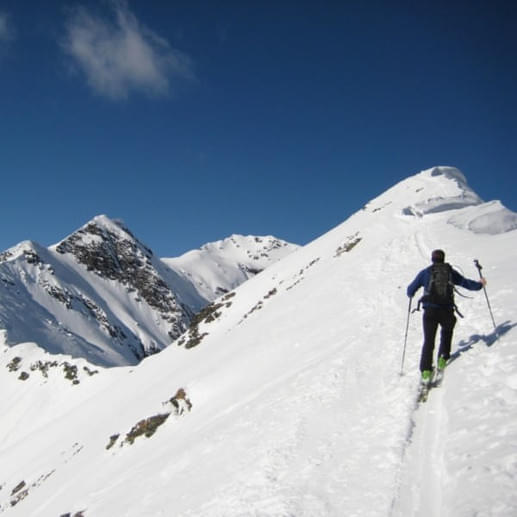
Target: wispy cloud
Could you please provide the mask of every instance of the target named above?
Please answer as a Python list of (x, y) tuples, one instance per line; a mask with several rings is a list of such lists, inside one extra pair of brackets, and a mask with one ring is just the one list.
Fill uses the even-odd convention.
[(11, 22), (9, 17), (6, 13), (0, 12), (0, 43), (9, 41), (14, 39), (15, 33), (14, 28)]
[(185, 54), (172, 48), (166, 40), (142, 24), (130, 10), (125, 0), (110, 0), (111, 17), (102, 17), (93, 13), (84, 7), (79, 7), (70, 12), (66, 25), (66, 36), (62, 44), (64, 50), (75, 62), (86, 77), (89, 85), (98, 93), (112, 99), (126, 99), (131, 92), (139, 92), (152, 96), (161, 96), (169, 94), (174, 85), (174, 81), (193, 77), (192, 62)]

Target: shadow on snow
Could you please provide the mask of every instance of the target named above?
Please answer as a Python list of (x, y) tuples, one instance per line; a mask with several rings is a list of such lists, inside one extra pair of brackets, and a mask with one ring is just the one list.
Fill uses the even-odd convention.
[(488, 334), (483, 335), (479, 334), (474, 334), (468, 338), (468, 340), (464, 340), (458, 343), (458, 349), (450, 356), (449, 363), (453, 362), (466, 352), (468, 352), (475, 345), (480, 342), (484, 342), (487, 347), (493, 346), (498, 339), (506, 334), (513, 328), (517, 326), (517, 323), (511, 323), (509, 320), (496, 327), (494, 331)]

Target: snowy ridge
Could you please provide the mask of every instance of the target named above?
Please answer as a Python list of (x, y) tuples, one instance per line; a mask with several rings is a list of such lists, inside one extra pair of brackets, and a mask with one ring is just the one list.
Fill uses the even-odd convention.
[(271, 236), (251, 236), (233, 235), (228, 238), (204, 245), (201, 249), (191, 251), (177, 258), (163, 259), (166, 264), (178, 274), (194, 284), (201, 296), (208, 300), (213, 301), (219, 296), (230, 291), (245, 281), (259, 273), (275, 262), (296, 250), (299, 247)]
[[(199, 343), (188, 349), (184, 338), (134, 367), (103, 370), (63, 389), (62, 378), (42, 378), (37, 370), (24, 380), (7, 367), (19, 347), (0, 349), (1, 412), (5, 419), (24, 422), (24, 440), (12, 440), (13, 432), (0, 427), (0, 510), (6, 515), (30, 517), (53, 515), (220, 517), (249, 515), (329, 517), (355, 516), (511, 516), (517, 512), (516, 412), (517, 408), (517, 297), (509, 280), (515, 267), (517, 232), (477, 232), (448, 222), (454, 215), (473, 220), (485, 212), (484, 204), (471, 204), (461, 208), (448, 200), (458, 198), (458, 174), (437, 174), (434, 168), (407, 179), (374, 200), (339, 226), (273, 265), (214, 302), (196, 322)], [(446, 250), (448, 260), (472, 279), (477, 273), (471, 261), (476, 257), (483, 263), (498, 333), (493, 330), (482, 292), (460, 302), (466, 318), (457, 323), (453, 356), (441, 388), (431, 392), (428, 403), (415, 407), (421, 332), (419, 314), (411, 316), (404, 374), (400, 376), (402, 343), (407, 311), (406, 286), (429, 261), (430, 251), (438, 246)], [(410, 215), (403, 208), (439, 197), (450, 209)], [(31, 423), (32, 414), (50, 415), (55, 403), (68, 408), (42, 427)]]

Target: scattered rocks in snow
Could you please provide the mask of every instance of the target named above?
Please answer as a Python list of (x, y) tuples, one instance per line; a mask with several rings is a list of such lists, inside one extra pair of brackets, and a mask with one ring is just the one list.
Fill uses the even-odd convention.
[(23, 371), (22, 371), (19, 376), (18, 379), (23, 381), (28, 379), (30, 375), (27, 372)]
[(264, 297), (264, 299), (267, 299), (271, 297), (276, 294), (277, 294), (277, 290), (278, 289), (274, 288), (268, 292)]
[(99, 371), (97, 370), (93, 370), (86, 366), (83, 366), (83, 370), (90, 376), (92, 376), (99, 373)]
[[(388, 202), (383, 205), (372, 209), (371, 212), (374, 213), (378, 212), (382, 210), (388, 206), (392, 204), (391, 200), (390, 202)], [(364, 208), (365, 210), (369, 208), (369, 205), (366, 205)]]
[(11, 258), (14, 255), (8, 250), (1, 253), (0, 254), (0, 262), (3, 262)]
[[(50, 369), (62, 366), (64, 374), (64, 378), (70, 381), (75, 385), (80, 383), (79, 372), (79, 367), (75, 364), (65, 361), (60, 363), (57, 361), (43, 361), (39, 360), (30, 364), (28, 368), (31, 372), (39, 371), (44, 378), (48, 378)], [(22, 358), (16, 355), (5, 367), (11, 372), (16, 372), (20, 370), (22, 366)], [(93, 370), (85, 365), (82, 369), (89, 377), (99, 373), (99, 370)], [(23, 381), (28, 379), (31, 375), (26, 371), (21, 371), (18, 377), (18, 379)]]
[(77, 374), (78, 370), (77, 365), (74, 365), (67, 362), (63, 362), (63, 367), (65, 374), (65, 378), (69, 380), (74, 384), (79, 384), (79, 379), (78, 381)]
[(12, 498), (10, 502), (11, 506), (15, 506), (17, 504), (26, 497), (28, 496), (29, 490), (27, 486), (25, 481), (22, 481), (16, 485), (11, 492), (11, 496)]
[(120, 435), (121, 434), (115, 434), (111, 436), (110, 437), (109, 442), (106, 448), (108, 450), (115, 445)]
[(168, 400), (165, 404), (171, 404), (175, 409), (176, 415), (182, 415), (186, 411), (190, 412), (192, 408), (192, 404), (185, 391), (183, 388), (180, 388), (172, 398)]
[(43, 376), (43, 377), (48, 378), (48, 374), (49, 368), (58, 366), (58, 362), (56, 361), (46, 361), (44, 362), (40, 360), (36, 362), (31, 364), (30, 369), (33, 371), (40, 371)]
[(243, 317), (240, 321), (239, 324), (240, 324), (246, 319), (253, 313), (256, 311), (260, 310), (264, 307), (264, 303), (263, 300), (266, 300), (277, 294), (278, 292), (277, 288), (272, 288), (267, 294), (263, 296), (263, 299), (258, 301)]
[(64, 460), (65, 463), (68, 463), (71, 459), (77, 455), (84, 449), (84, 445), (81, 444), (77, 442), (75, 442), (70, 449), (63, 452), (62, 453), (65, 459)]
[(249, 317), (254, 312), (262, 309), (264, 305), (261, 299), (243, 316), (243, 320)]
[[(192, 404), (184, 389), (180, 388), (170, 399), (162, 404), (166, 406), (172, 406), (172, 409), (163, 413), (159, 413), (153, 416), (143, 419), (136, 423), (126, 435), (123, 441), (120, 445), (121, 447), (125, 444), (132, 445), (137, 438), (143, 436), (150, 438), (156, 431), (169, 417), (172, 414), (179, 416), (186, 412), (190, 412), (192, 408)], [(110, 436), (109, 441), (106, 447), (107, 450), (111, 449), (118, 441), (120, 434), (117, 433)]]
[(14, 495), (25, 487), (26, 485), (25, 481), (22, 481), (16, 485), (11, 492), (11, 495)]
[(132, 444), (134, 443), (135, 439), (141, 436), (150, 437), (156, 432), (157, 428), (163, 424), (167, 420), (171, 413), (164, 413), (162, 414), (158, 414), (144, 419), (138, 422), (126, 435), (125, 442)]
[(218, 319), (222, 314), (221, 309), (230, 307), (232, 303), (230, 299), (235, 296), (235, 292), (230, 292), (223, 297), (219, 302), (213, 302), (204, 308), (192, 318), (189, 328), (183, 337), (178, 342), (178, 346), (185, 346), (186, 349), (192, 348), (200, 344), (204, 337), (208, 336), (208, 332), (201, 333), (199, 327), (200, 323), (210, 323)]
[(339, 257), (341, 255), (346, 252), (350, 252), (362, 239), (363, 238), (359, 237), (359, 232), (356, 232), (356, 233), (350, 236), (348, 236), (343, 244), (337, 248), (336, 252), (335, 257)]
[[(306, 266), (300, 270), (298, 274), (294, 276), (295, 280), (294, 283), (290, 284), (286, 289), (286, 291), (287, 291), (293, 288), (302, 281), (304, 277), (304, 273), (313, 266), (320, 260), (320, 257), (317, 257), (317, 258), (313, 260)], [(282, 281), (279, 283), (281, 284), (284, 282)]]
[(199, 329), (197, 325), (192, 325), (187, 332), (188, 338), (187, 340), (184, 335), (178, 342), (178, 346), (183, 346), (184, 344), (186, 349), (192, 348), (200, 344), (203, 339), (209, 334), (205, 332), (206, 333), (199, 334)]
[(22, 359), (21, 357), (17, 356), (16, 356), (6, 365), (7, 369), (11, 372), (13, 372), (17, 371), (20, 367)]
[[(10, 502), (11, 507), (15, 506), (29, 495), (29, 489), (38, 487), (44, 483), (56, 470), (54, 470), (42, 475), (34, 482), (29, 485), (25, 480), (20, 481), (11, 491), (10, 496), (11, 497)], [(0, 512), (2, 509), (0, 506)], [(0, 485), (0, 490), (2, 487)]]
[(299, 278), (292, 284), (290, 285), (286, 288), (286, 291), (290, 290), (300, 283), (302, 281), (303, 277), (303, 276)]

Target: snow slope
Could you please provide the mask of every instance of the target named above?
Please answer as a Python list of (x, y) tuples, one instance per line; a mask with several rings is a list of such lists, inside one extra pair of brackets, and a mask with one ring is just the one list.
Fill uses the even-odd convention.
[(229, 238), (204, 245), (201, 249), (188, 252), (177, 258), (162, 259), (164, 263), (187, 281), (193, 284), (203, 298), (212, 301), (219, 296), (232, 290), (245, 281), (261, 272), (267, 267), (296, 250), (299, 247), (271, 236), (251, 236), (233, 235)]
[[(183, 339), (134, 367), (103, 369), (94, 374), (85, 362), (78, 365), (76, 378), (66, 378), (68, 358), (50, 356), (32, 343), (0, 350), (0, 411), (6, 424), (0, 427), (0, 510), (7, 516), (221, 516), (420, 516), (512, 516), (517, 514), (517, 429), (516, 292), (511, 282), (516, 262), (517, 234), (495, 217), (482, 233), (470, 227), (488, 208), (469, 188), (462, 173), (452, 168), (435, 168), (410, 177), (378, 197), (336, 228), (275, 264), (210, 305)], [(447, 250), (449, 261), (471, 279), (478, 275), (471, 261), (476, 257), (483, 265), (498, 332), (494, 331), (482, 291), (459, 301), (465, 319), (457, 322), (453, 358), (441, 388), (432, 391), (427, 404), (416, 406), (417, 370), (421, 339), (420, 314), (411, 316), (403, 376), (401, 360), (408, 301), (404, 290), (437, 246)], [(195, 333), (198, 346), (186, 347)], [(46, 371), (41, 365), (55, 361)], [(138, 431), (150, 433), (136, 438)]]

